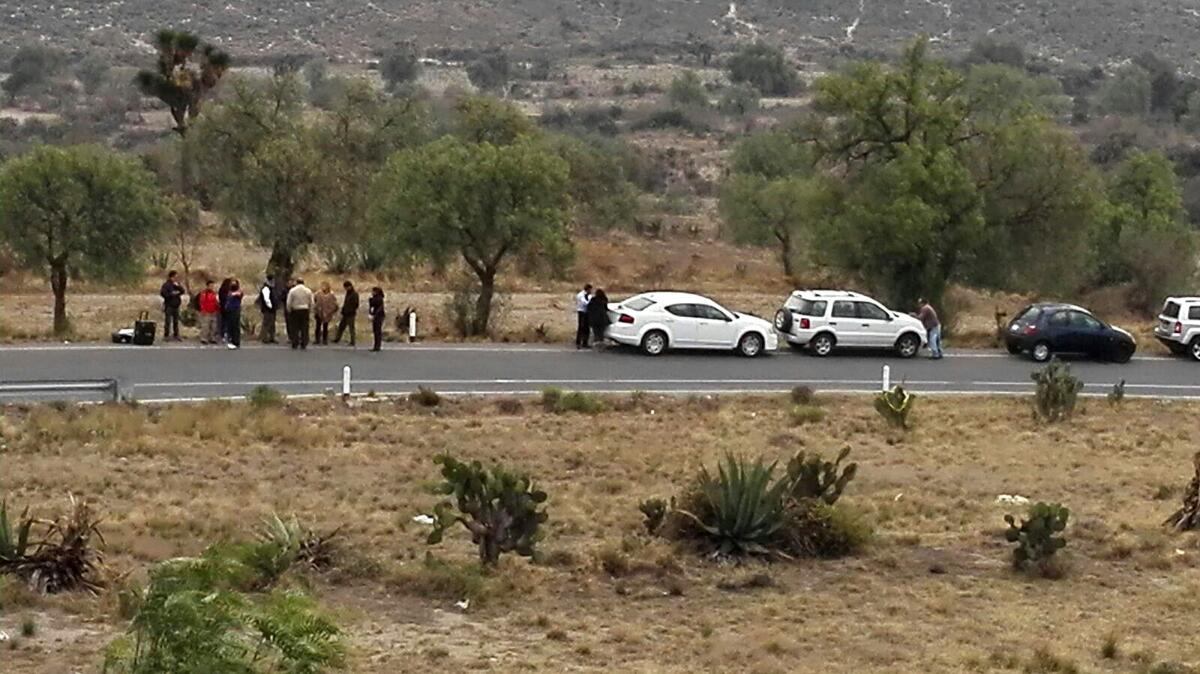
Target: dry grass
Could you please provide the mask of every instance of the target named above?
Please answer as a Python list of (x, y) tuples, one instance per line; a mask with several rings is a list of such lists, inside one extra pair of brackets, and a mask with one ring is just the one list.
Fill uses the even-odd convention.
[[(1087, 671), (1103, 668), (1102, 635), (1120, 633), (1122, 653), (1153, 652), (1160, 658), (1189, 661), (1193, 612), (1200, 608), (1200, 548), (1193, 537), (1167, 535), (1157, 525), (1175, 504), (1162, 498), (1161, 485), (1181, 485), (1189, 476), (1197, 404), (1133, 401), (1116, 411), (1095, 402), (1068, 425), (1032, 425), (1026, 402), (1015, 399), (926, 400), (911, 432), (900, 438), (885, 429), (866, 399), (821, 395), (827, 418), (794, 428), (787, 397), (707, 401), (649, 397), (592, 417), (547, 414), (534, 402), (500, 411), (492, 400), (448, 400), (434, 410), (397, 402), (373, 402), (352, 409), (320, 401), (256, 411), (244, 405), (6, 409), (0, 420), (0, 493), (49, 513), (68, 491), (93, 498), (105, 516), (110, 562), (136, 579), (157, 559), (199, 551), (206, 542), (245, 534), (271, 512), (294, 513), (318, 531), (345, 525), (339, 538), (348, 552), (337, 569), (312, 581), (314, 592), (341, 617), (353, 645), (352, 672), (425, 672), (432, 658), (447, 670), (513, 670), (959, 672), (1047, 665), (1049, 655)], [(847, 444), (862, 468), (843, 500), (862, 510), (877, 529), (876, 541), (860, 556), (838, 561), (719, 568), (641, 534), (640, 499), (674, 494), (698, 465), (728, 450), (781, 457), (799, 448), (832, 452)], [(469, 544), (458, 531), (426, 561), (425, 528), (411, 519), (435, 502), (427, 489), (437, 476), (429, 457), (440, 451), (514, 465), (532, 473), (550, 493), (550, 521), (540, 563), (506, 558), (494, 578), (478, 574)], [(26, 616), (36, 619), (40, 633), (5, 654), (5, 672), (92, 671), (98, 649), (120, 628), (114, 596), (31, 598), (10, 587), (0, 591), (0, 628), (12, 634)], [(1010, 571), (998, 493), (1064, 502), (1074, 510), (1062, 581), (1034, 580)], [(471, 597), (466, 612), (453, 604)]]

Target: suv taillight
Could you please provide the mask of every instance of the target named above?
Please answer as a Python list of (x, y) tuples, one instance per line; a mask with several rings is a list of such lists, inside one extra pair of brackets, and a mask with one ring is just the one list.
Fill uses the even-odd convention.
[(1182, 334), (1182, 323), (1177, 321), (1174, 326), (1173, 330), (1174, 334), (1178, 335)]
[(811, 323), (808, 318), (801, 318), (800, 323), (800, 328), (805, 330), (810, 329)]
[(627, 314), (621, 314), (618, 319), (619, 322), (625, 324), (632, 324), (636, 321), (633, 317)]

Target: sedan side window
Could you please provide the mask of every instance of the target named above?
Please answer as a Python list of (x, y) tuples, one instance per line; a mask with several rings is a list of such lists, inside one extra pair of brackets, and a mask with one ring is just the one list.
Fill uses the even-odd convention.
[(873, 303), (865, 302), (856, 302), (858, 313), (858, 317), (862, 319), (887, 321), (890, 317), (885, 311)]
[(835, 301), (833, 305), (832, 317), (837, 318), (857, 318), (858, 314), (854, 302), (848, 301)]
[(697, 318), (701, 318), (729, 322), (729, 317), (719, 310), (714, 307), (703, 305), (692, 305), (695, 311)]
[(684, 304), (678, 304), (674, 305), (666, 306), (666, 311), (676, 316), (692, 318), (696, 316), (694, 310), (694, 305)]

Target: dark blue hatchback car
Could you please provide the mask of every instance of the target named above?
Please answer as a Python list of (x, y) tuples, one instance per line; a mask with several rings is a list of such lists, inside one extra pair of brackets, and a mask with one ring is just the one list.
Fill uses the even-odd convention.
[(1029, 353), (1036, 362), (1045, 362), (1058, 353), (1080, 355), (1122, 363), (1130, 361), (1136, 350), (1136, 341), (1129, 332), (1105, 323), (1084, 308), (1067, 304), (1039, 303), (1023, 308), (1009, 323), (1004, 335), (1007, 348), (1011, 354)]

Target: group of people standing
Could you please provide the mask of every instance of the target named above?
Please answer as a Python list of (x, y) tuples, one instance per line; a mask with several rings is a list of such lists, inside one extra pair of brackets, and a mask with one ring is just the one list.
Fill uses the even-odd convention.
[(602, 346), (605, 338), (605, 332), (610, 322), (608, 314), (608, 307), (609, 301), (603, 289), (593, 289), (592, 284), (585, 284), (581, 291), (575, 295), (575, 301), (578, 323), (575, 344), (577, 349), (590, 349), (589, 334), (593, 345)]
[[(329, 283), (323, 283), (318, 293), (309, 289), (301, 278), (289, 279), (284, 287), (279, 287), (274, 276), (268, 273), (254, 300), (262, 318), (259, 341), (265, 344), (276, 344), (277, 314), (282, 308), (288, 342), (292, 349), (306, 350), (310, 342), (310, 331), (313, 345), (330, 345), (330, 325), (340, 316), (332, 342), (338, 344), (348, 331), (349, 346), (356, 347), (356, 322), (360, 307), (360, 296), (351, 281), (343, 282), (344, 294), (340, 302)], [(242, 327), (241, 315), (245, 296), (240, 280), (226, 277), (216, 289), (214, 280), (207, 280), (204, 289), (192, 299), (192, 307), (197, 313), (201, 344), (224, 343), (230, 350), (241, 347)], [(180, 341), (179, 327), (182, 303), (187, 291), (178, 281), (178, 273), (170, 270), (160, 292), (163, 301), (164, 321), (164, 341)], [(386, 318), (383, 289), (374, 287), (368, 300), (368, 314), (372, 323), (374, 342), (372, 351), (381, 351), (384, 323)]]

